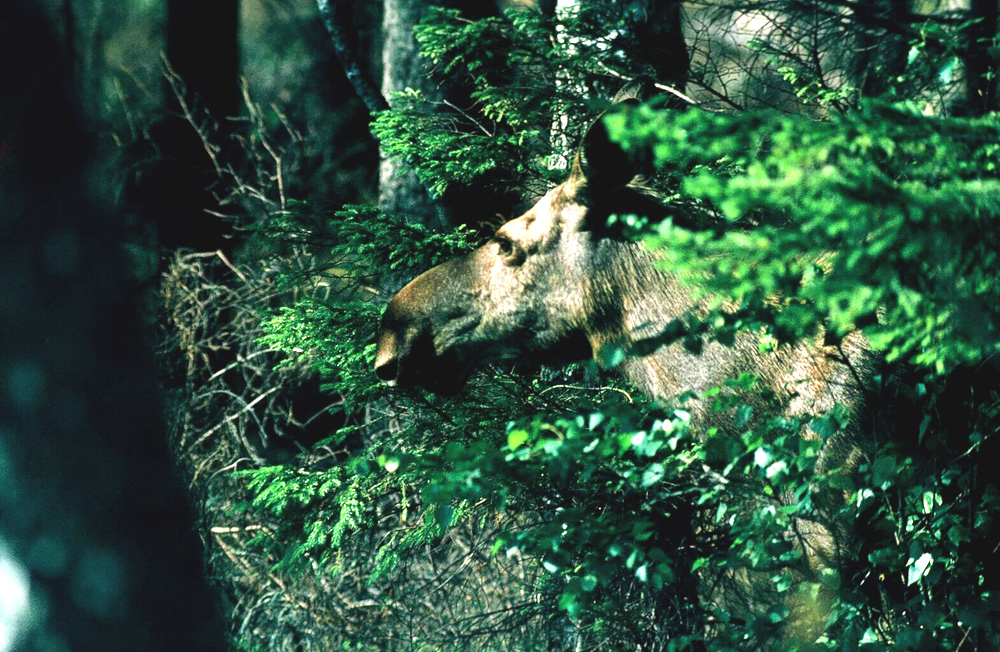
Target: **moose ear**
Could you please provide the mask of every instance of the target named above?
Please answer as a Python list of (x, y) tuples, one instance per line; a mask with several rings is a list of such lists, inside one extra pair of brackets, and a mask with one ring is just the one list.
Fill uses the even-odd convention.
[(627, 185), (639, 171), (639, 167), (625, 151), (611, 141), (602, 121), (603, 113), (588, 129), (574, 159), (569, 178), (566, 184), (568, 194), (582, 203), (590, 203), (598, 200), (604, 195)]
[[(603, 113), (589, 127), (574, 158), (569, 177), (564, 187), (566, 196), (575, 202), (589, 207), (586, 220), (581, 226), (590, 229), (599, 230), (606, 226), (607, 211), (613, 207), (620, 209), (619, 200), (607, 202), (611, 195), (622, 189), (638, 175), (649, 170), (648, 152), (627, 152), (611, 140), (603, 122)], [(616, 95), (613, 101), (614, 109), (627, 111), (655, 94), (655, 85), (650, 78), (642, 76), (625, 85)]]
[[(599, 200), (606, 193), (619, 189), (629, 183), (644, 167), (641, 162), (642, 157), (627, 153), (611, 141), (602, 120), (604, 113), (589, 126), (574, 160), (567, 186), (570, 195), (582, 202)], [(616, 95), (612, 102), (615, 107), (626, 110), (653, 96), (656, 92), (652, 78), (641, 76), (626, 84)]]

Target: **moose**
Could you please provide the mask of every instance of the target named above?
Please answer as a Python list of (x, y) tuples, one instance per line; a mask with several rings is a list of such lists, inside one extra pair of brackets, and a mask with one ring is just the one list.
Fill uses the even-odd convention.
[[(666, 271), (657, 268), (655, 256), (607, 228), (608, 215), (660, 210), (645, 193), (630, 184), (637, 170), (630, 156), (612, 142), (599, 119), (587, 130), (565, 182), (548, 191), (528, 212), (502, 225), (488, 243), (467, 255), (429, 269), (401, 289), (385, 308), (378, 337), (375, 372), (382, 381), (402, 387), (418, 386), (443, 395), (459, 393), (475, 366), (508, 356), (528, 357), (551, 366), (595, 358), (608, 346), (633, 352), (663, 331), (666, 325), (699, 309), (691, 291)], [(868, 355), (861, 337), (849, 336), (836, 348), (809, 341), (762, 354), (755, 334), (744, 333), (731, 346), (709, 341), (697, 355), (676, 341), (644, 355), (630, 355), (618, 367), (629, 380), (650, 396), (668, 398), (692, 389), (698, 395), (745, 371), (757, 375), (760, 383), (782, 399), (788, 414), (820, 413), (840, 402), (860, 421), (865, 410)], [(805, 526), (804, 554), (813, 570), (837, 566), (837, 526), (811, 522)], [(827, 469), (849, 467), (863, 453), (857, 425), (824, 444), (820, 464)], [(815, 605), (797, 610), (793, 604), (791, 622), (798, 622), (799, 631), (785, 636), (814, 639), (827, 615), (815, 612)], [(725, 417), (696, 402), (692, 411), (695, 420), (725, 428)]]

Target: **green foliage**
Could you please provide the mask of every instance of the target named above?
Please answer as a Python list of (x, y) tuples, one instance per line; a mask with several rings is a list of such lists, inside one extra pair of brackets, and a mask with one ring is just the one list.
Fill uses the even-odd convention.
[(824, 121), (773, 112), (732, 114), (678, 113), (646, 107), (607, 118), (614, 137), (629, 147), (651, 147), (656, 164), (683, 178), (682, 196), (705, 203), (719, 218), (709, 229), (694, 231), (664, 221), (647, 239), (648, 245), (664, 252), (664, 265), (722, 299), (768, 308), (759, 315), (785, 341), (810, 335), (821, 325), (837, 338), (859, 328), (891, 360), (902, 358), (942, 373), (958, 364), (973, 364), (999, 351), (1000, 297), (995, 274), (1000, 248), (994, 227), (1000, 217), (1000, 179), (997, 164), (1000, 142), (1000, 121), (994, 115), (979, 119), (937, 118), (920, 115), (909, 106), (867, 103), (858, 110)]
[[(288, 284), (309, 288), (305, 300), (270, 315), (265, 343), (308, 361), (343, 400), (348, 425), (322, 445), (339, 445), (336, 456), (315, 467), (270, 467), (245, 473), (256, 496), (248, 509), (270, 524), (258, 542), (274, 551), (281, 569), (330, 575), (359, 568), (387, 613), (417, 563), (434, 563), (469, 531), (485, 532), (489, 550), (472, 549), (454, 567), (499, 567), (508, 560), (526, 561), (539, 575), (506, 575), (499, 589), (525, 631), (545, 631), (543, 647), (565, 647), (567, 633), (587, 649), (744, 650), (766, 648), (783, 628), (794, 633), (781, 650), (986, 650), (1000, 640), (1000, 578), (992, 558), (1000, 532), (1000, 496), (982, 462), (994, 453), (1000, 403), (989, 371), (998, 351), (997, 243), (999, 122), (995, 116), (973, 119), (929, 117), (906, 103), (867, 102), (852, 108), (853, 88), (822, 89), (802, 70), (787, 70), (805, 102), (844, 109), (823, 119), (763, 110), (729, 114), (667, 111), (652, 103), (605, 117), (611, 136), (629, 149), (649, 151), (678, 217), (654, 224), (643, 216), (617, 216), (632, 235), (657, 251), (666, 267), (700, 291), (707, 311), (663, 335), (697, 350), (704, 334), (730, 344), (738, 331), (764, 332), (762, 348), (823, 336), (830, 345), (859, 330), (880, 358), (869, 380), (877, 401), (870, 414), (850, 414), (840, 405), (828, 414), (792, 416), (747, 373), (698, 396), (711, 417), (697, 421), (683, 395), (662, 405), (629, 395), (627, 388), (592, 382), (596, 369), (573, 370), (573, 383), (490, 368), (457, 399), (430, 398), (419, 391), (387, 393), (370, 372), (377, 305), (400, 281), (472, 246), (468, 232), (440, 235), (358, 207), (339, 212), (318, 235), (286, 215), (274, 219), (273, 232), (311, 247), (317, 264), (288, 275)], [(374, 126), (387, 150), (408, 160), (436, 193), (489, 176), (523, 184), (561, 174), (546, 167), (558, 144), (544, 141), (556, 118), (588, 106), (582, 95), (606, 82), (594, 69), (618, 56), (594, 16), (582, 15), (565, 29), (591, 37), (563, 47), (542, 18), (527, 12), (472, 23), (442, 10), (426, 20), (417, 36), (438, 73), (470, 82), (480, 115), (433, 112), (416, 94), (405, 94)], [(516, 630), (507, 620), (498, 625), (468, 604), (455, 605), (454, 625), (476, 642)], [(821, 464), (830, 442), (857, 432), (874, 428), (877, 445), (832, 468)], [(816, 546), (800, 544), (817, 521), (834, 524)], [(945, 65), (927, 55), (927, 69), (945, 75)], [(819, 612), (826, 621), (812, 628), (802, 624)], [(840, 545), (842, 556), (832, 561), (823, 549)], [(514, 633), (496, 648), (516, 649)], [(524, 81), (534, 74), (547, 93)], [(919, 42), (911, 65), (927, 53)], [(601, 353), (613, 367), (621, 355)], [(731, 426), (712, 428), (712, 415)]]
[[(435, 68), (435, 72), (443, 78), (471, 85), (471, 99), (478, 104), (479, 112), (496, 127), (504, 126), (515, 131), (530, 130), (541, 125), (554, 113), (554, 102), (559, 101), (545, 88), (560, 68), (571, 64), (550, 42), (554, 26), (539, 13), (512, 10), (504, 17), (490, 18), (472, 22), (463, 19), (457, 11), (436, 8), (429, 12), (415, 32), (422, 54)], [(542, 77), (515, 89), (510, 83), (519, 70), (526, 69)]]
[(383, 391), (371, 371), (374, 359), (374, 344), (370, 342), (381, 311), (374, 299), (387, 281), (437, 264), (471, 249), (471, 231), (462, 228), (447, 234), (432, 233), (424, 226), (381, 214), (375, 209), (349, 206), (338, 212), (326, 224), (322, 234), (313, 233), (293, 213), (276, 217), (267, 228), (268, 235), (296, 242), (310, 239), (315, 246), (325, 246), (314, 265), (304, 269), (290, 270), (278, 282), (285, 285), (310, 286), (314, 290), (293, 306), (279, 307), (264, 321), (262, 343), (286, 353), (290, 362), (306, 361), (325, 381), (326, 389), (341, 395), (348, 410), (382, 395)]
[(475, 130), (450, 129), (456, 122), (455, 117), (433, 112), (429, 103), (416, 91), (408, 91), (396, 96), (393, 110), (381, 113), (372, 126), (373, 132), (379, 139), (386, 154), (402, 158), (413, 168), (434, 194), (441, 195), (452, 185), (469, 185), (485, 175), (501, 171), (505, 177), (523, 178), (533, 172), (537, 174), (538, 170), (525, 156), (527, 143), (537, 136), (537, 132), (530, 129), (510, 133), (487, 131), (485, 127)]
[[(489, 184), (507, 189), (561, 181), (566, 165), (551, 165), (553, 158), (567, 157), (599, 103), (587, 97), (611, 97), (620, 85), (617, 69), (621, 67), (622, 50), (616, 48), (607, 24), (622, 16), (623, 7), (608, 8), (588, 7), (558, 22), (539, 13), (516, 8), (499, 17), (468, 21), (455, 10), (431, 8), (415, 32), (423, 56), (434, 66), (434, 74), (451, 84), (466, 88), (475, 106), (475, 116), (451, 104), (436, 106), (411, 89), (393, 97), (393, 108), (378, 115), (371, 127), (385, 153), (405, 160), (432, 192), (441, 195), (450, 187)], [(560, 125), (557, 116), (573, 117), (566, 126)]]
[[(920, 449), (889, 446), (871, 461), (856, 492), (856, 512), (879, 534), (867, 555), (871, 577), (883, 578), (882, 590), (893, 596), (888, 606), (906, 626), (899, 627), (897, 638), (900, 649), (959, 649), (961, 638), (973, 638), (977, 645), (990, 647), (997, 636), (998, 595), (992, 548), (984, 542), (996, 540), (1000, 495), (986, 468), (996, 454), (996, 435), (1000, 427), (1000, 396), (992, 387), (981, 402), (963, 402), (962, 419), (948, 403), (948, 391), (969, 392), (968, 378), (950, 377), (951, 389), (940, 386), (922, 402), (925, 412), (919, 428)], [(937, 463), (928, 468), (925, 455), (933, 455)]]
[(534, 65), (541, 75), (552, 75), (549, 66), (540, 66), (554, 50), (538, 46), (547, 42), (544, 22), (531, 12), (513, 12), (514, 24), (500, 18), (468, 22), (455, 10), (434, 9), (425, 17), (415, 34), (424, 56), (435, 66), (437, 74), (458, 84), (471, 85), (471, 99), (479, 105), (476, 117), (453, 107), (434, 107), (414, 90), (406, 91), (393, 98), (393, 109), (378, 115), (372, 127), (385, 153), (404, 159), (435, 194), (443, 194), (451, 185), (469, 185), (490, 175), (494, 183), (521, 186), (531, 177), (545, 178), (547, 173), (540, 157), (546, 151), (541, 139), (546, 132), (552, 111), (550, 94), (540, 92), (544, 85), (527, 85), (536, 90), (536, 95), (515, 92), (505, 81), (512, 69), (519, 65)]
[[(998, 427), (995, 377), (987, 372), (985, 389), (970, 368), (991, 368), (1000, 347), (996, 225), (1000, 214), (997, 162), (1000, 122), (996, 116), (971, 119), (926, 117), (909, 105), (872, 102), (824, 120), (764, 110), (739, 114), (681, 113), (646, 106), (606, 117), (611, 136), (629, 148), (648, 148), (657, 166), (678, 181), (678, 210), (695, 206), (704, 213), (703, 228), (683, 228), (669, 219), (660, 224), (632, 220), (638, 237), (661, 253), (664, 266), (696, 287), (713, 307), (693, 329), (712, 331), (723, 342), (737, 328), (764, 326), (779, 341), (794, 341), (824, 332), (829, 343), (857, 330), (889, 361), (906, 360), (916, 372), (915, 380), (882, 378), (892, 385), (896, 405), (884, 434), (887, 445), (849, 476), (812, 479), (814, 490), (827, 484), (850, 492), (842, 517), (861, 531), (853, 586), (839, 589), (827, 630), (815, 641), (827, 649), (958, 649), (970, 638), (988, 649), (996, 638), (997, 595), (989, 556), (975, 541), (996, 538), (994, 522), (1000, 507), (995, 487), (981, 477), (981, 461), (989, 458)], [(777, 531), (814, 512), (815, 506), (801, 500), (780, 506), (788, 518)], [(748, 558), (771, 563), (783, 560), (781, 548), (756, 548)], [(801, 484), (785, 485), (777, 472), (780, 493), (802, 497)], [(763, 540), (751, 527), (746, 538), (731, 526), (736, 541)], [(829, 439), (828, 428), (818, 420), (812, 427)], [(969, 393), (956, 401), (952, 391)]]
[(306, 361), (326, 379), (326, 388), (343, 394), (348, 402), (348, 407), (355, 403), (370, 399), (378, 393), (378, 387), (369, 369), (374, 359), (374, 344), (359, 346), (355, 343), (363, 340), (363, 331), (370, 330), (369, 325), (378, 319), (378, 309), (370, 303), (359, 301), (338, 302), (332, 305), (318, 299), (308, 298), (301, 301), (293, 307), (282, 307), (264, 323), (265, 334), (261, 339), (262, 344), (284, 351), (289, 355), (288, 362)]

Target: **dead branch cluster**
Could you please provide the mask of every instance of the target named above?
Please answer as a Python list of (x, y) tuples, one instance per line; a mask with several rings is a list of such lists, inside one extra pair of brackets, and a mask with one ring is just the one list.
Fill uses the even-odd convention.
[[(308, 371), (294, 365), (278, 366), (279, 354), (254, 343), (259, 334), (259, 307), (280, 300), (282, 295), (264, 273), (238, 267), (219, 252), (176, 253), (163, 280), (162, 296), (168, 325), (163, 334), (160, 357), (174, 368), (176, 382), (171, 392), (172, 444), (200, 510), (201, 530), (208, 546), (210, 573), (231, 607), (233, 635), (272, 650), (331, 650), (346, 639), (376, 641), (386, 649), (408, 649), (412, 644), (437, 642), (451, 649), (476, 649), (485, 642), (534, 641), (541, 647), (554, 636), (538, 626), (543, 592), (524, 590), (542, 582), (537, 565), (513, 556), (489, 554), (501, 522), (470, 523), (452, 530), (445, 539), (410, 552), (386, 579), (371, 583), (368, 576), (378, 550), (391, 537), (403, 538), (418, 525), (403, 514), (408, 498), (389, 485), (376, 505), (369, 505), (380, 526), (347, 542), (335, 573), (317, 566), (312, 573), (285, 573), (273, 569), (280, 561), (268, 547), (254, 544), (255, 539), (275, 537), (278, 524), (259, 521), (236, 508), (251, 498), (244, 479), (234, 473), (282, 461), (310, 469), (322, 465), (335, 453), (321, 448), (312, 451), (300, 440), (312, 422), (330, 423), (322, 416), (339, 404), (335, 396), (301, 411), (303, 389), (314, 381)], [(388, 410), (385, 406), (368, 411), (373, 415)]]
[[(412, 649), (417, 643), (460, 649), (505, 648), (508, 641), (539, 649), (564, 636), (565, 622), (556, 622), (548, 632), (540, 616), (551, 611), (546, 591), (524, 589), (542, 585), (539, 568), (516, 555), (492, 555), (490, 549), (504, 523), (484, 519), (451, 529), (445, 538), (410, 550), (384, 578), (373, 582), (369, 574), (379, 550), (390, 538), (402, 539), (419, 524), (405, 517), (415, 498), (388, 484), (381, 498), (364, 506), (379, 525), (353, 537), (341, 550), (336, 572), (314, 565), (313, 572), (277, 571), (277, 549), (299, 543), (276, 541), (280, 524), (267, 522), (238, 508), (252, 499), (246, 479), (237, 472), (283, 463), (310, 470), (326, 467), (345, 452), (313, 444), (330, 435), (342, 423), (341, 398), (321, 391), (315, 374), (302, 363), (289, 363), (280, 353), (260, 344), (262, 313), (306, 295), (329, 300), (330, 287), (306, 283), (296, 288), (277, 282), (282, 273), (323, 267), (324, 252), (299, 240), (248, 251), (176, 251), (166, 263), (159, 291), (161, 326), (158, 344), (173, 449), (198, 510), (199, 528), (207, 548), (209, 573), (227, 602), (231, 635), (247, 649), (290, 650), (340, 650), (346, 641), (359, 640), (383, 649)], [(246, 128), (223, 136), (195, 105), (181, 103), (218, 176), (213, 192), (230, 219), (237, 214), (238, 226), (248, 226), (286, 210), (287, 161), (295, 159), (295, 130), (283, 120), (277, 121), (285, 137), (269, 137), (259, 110), (245, 91), (249, 117)], [(367, 412), (375, 429), (385, 426), (387, 406), (372, 406)], [(168, 67), (167, 77), (181, 98), (184, 90)]]

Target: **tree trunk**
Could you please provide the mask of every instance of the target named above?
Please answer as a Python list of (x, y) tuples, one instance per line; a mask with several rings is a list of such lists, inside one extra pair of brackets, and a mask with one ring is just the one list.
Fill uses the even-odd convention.
[(151, 128), (150, 135), (159, 150), (152, 160), (144, 161), (144, 170), (136, 185), (128, 188), (128, 198), (136, 204), (136, 211), (145, 216), (157, 227), (160, 246), (165, 249), (189, 248), (202, 251), (221, 250), (230, 251), (232, 241), (228, 237), (230, 226), (217, 216), (205, 212), (210, 209), (218, 212), (218, 204), (209, 189), (218, 177), (203, 140), (191, 123), (197, 124), (204, 137), (216, 146), (228, 133), (226, 118), (240, 113), (238, 26), (239, 0), (214, 0), (207, 2), (192, 0), (169, 0), (167, 4), (166, 56), (174, 75), (168, 75), (167, 100), (169, 115)]
[[(441, 101), (442, 94), (429, 78), (429, 69), (420, 57), (413, 30), (429, 7), (438, 3), (431, 0), (384, 0), (383, 4), (382, 83), (382, 93), (392, 106), (394, 94), (409, 88), (422, 92), (429, 101)], [(415, 174), (409, 169), (405, 162), (381, 156), (379, 172), (379, 207), (383, 212), (403, 215), (409, 220), (437, 228), (445, 227), (446, 219)]]
[(684, 91), (688, 79), (690, 59), (683, 35), (681, 19), (681, 0), (633, 0), (630, 4), (627, 16), (631, 19), (628, 26), (634, 41), (634, 50), (627, 54), (633, 58), (637, 68), (649, 73), (656, 81), (666, 84), (680, 91)]
[[(853, 65), (858, 87), (863, 97), (878, 97), (889, 91), (897, 78), (905, 72), (909, 47), (908, 38), (904, 36), (908, 18), (911, 14), (911, 0), (874, 0), (868, 3), (858, 3), (854, 10), (859, 26), (857, 40), (857, 54)], [(897, 33), (875, 26), (884, 20), (902, 27)]]
[[(0, 25), (0, 162), (0, 213), (5, 227), (0, 246), (0, 389), (4, 407), (0, 412), (0, 571), (4, 621), (0, 627), (0, 648), (18, 650), (62, 649), (86, 652), (221, 650), (226, 649), (203, 576), (203, 549), (195, 534), (185, 492), (168, 451), (164, 424), (160, 417), (151, 356), (145, 350), (135, 288), (130, 286), (121, 246), (123, 223), (106, 209), (109, 204), (88, 169), (90, 148), (71, 100), (70, 76), (50, 26), (30, 9), (36, 3), (13, 3)], [(31, 614), (18, 622), (8, 622), (10, 598), (30, 592)]]
[(998, 98), (998, 60), (994, 45), (998, 28), (998, 0), (971, 0), (970, 18), (978, 21), (969, 30), (969, 40), (965, 62), (967, 81), (967, 102), (969, 112), (975, 116), (1000, 109)]
[(239, 113), (240, 99), (238, 82), (239, 72), (239, 43), (238, 36), (239, 0), (212, 0), (208, 2), (196, 0), (167, 0), (167, 58), (187, 87), (189, 93), (197, 96), (217, 122)]

